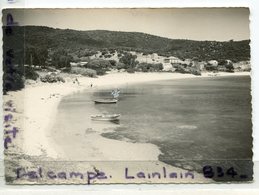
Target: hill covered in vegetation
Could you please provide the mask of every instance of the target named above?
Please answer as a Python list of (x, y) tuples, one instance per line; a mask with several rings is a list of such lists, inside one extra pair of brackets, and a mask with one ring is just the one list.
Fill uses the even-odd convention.
[(31, 50), (35, 50), (42, 52), (43, 56), (46, 55), (47, 50), (51, 48), (53, 51), (64, 50), (71, 54), (78, 52), (80, 50), (89, 49), (89, 53), (106, 49), (111, 49), (142, 52), (145, 54), (157, 53), (162, 56), (174, 56), (183, 59), (189, 59), (196, 58), (201, 61), (207, 61), (212, 59), (220, 61), (225, 60), (229, 60), (236, 62), (250, 59), (250, 45), (249, 47), (250, 40), (236, 41), (231, 40), (226, 42), (210, 41), (197, 41), (187, 40), (171, 39), (138, 32), (125, 32), (100, 30), (88, 31), (81, 31), (66, 29), (56, 29), (48, 27), (38, 26), (30, 26), (20, 27), (16, 26), (14, 30), (13, 42), (16, 43), (21, 41), (22, 36), (24, 36), (24, 46), (28, 54)]

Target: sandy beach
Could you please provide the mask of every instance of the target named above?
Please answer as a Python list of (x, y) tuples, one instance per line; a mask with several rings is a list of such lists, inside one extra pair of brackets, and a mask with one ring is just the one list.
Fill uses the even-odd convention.
[[(62, 97), (88, 89), (90, 91), (94, 91), (108, 86), (117, 87), (123, 85), (151, 81), (170, 80), (179, 79), (196, 78), (216, 76), (228, 76), (249, 75), (249, 72), (241, 72), (237, 73), (216, 73), (205, 73), (201, 76), (197, 76), (188, 74), (172, 73), (137, 73), (133, 74), (125, 73), (112, 73), (96, 78), (91, 78), (79, 76), (77, 77), (80, 84), (73, 83), (73, 79), (67, 78), (65, 83), (56, 83), (52, 84), (40, 82), (28, 85), (21, 91), (11, 92), (4, 96), (4, 103), (12, 99), (17, 111), (14, 115), (15, 120), (14, 125), (20, 128), (19, 134), (13, 143), (14, 145), (11, 150), (13, 153), (18, 151), (30, 156), (39, 156), (44, 155), (50, 158), (55, 159), (74, 160), (72, 159), (67, 159), (62, 152), (56, 150), (57, 146), (49, 138), (49, 132), (55, 121), (55, 117), (57, 112), (57, 108)], [(159, 148), (152, 144), (138, 144), (104, 138), (99, 134), (89, 134), (89, 143), (86, 151), (89, 155), (90, 160), (114, 160), (127, 161), (130, 159), (135, 159), (141, 161), (158, 161), (158, 156), (160, 152)], [(170, 168), (171, 166), (161, 162), (160, 166), (162, 166)], [(97, 150), (102, 152), (97, 155), (90, 155), (95, 152)], [(123, 152), (120, 148), (128, 148), (127, 152)], [(204, 179), (200, 174), (198, 177), (202, 182)], [(181, 168), (175, 168), (176, 171), (181, 171)]]
[[(56, 83), (52, 84), (48, 83), (38, 83), (27, 85), (23, 90), (15, 92), (9, 92), (9, 94), (4, 96), (4, 101), (13, 100), (18, 110), (22, 112), (24, 117), (22, 129), (23, 131), (23, 143), (22, 150), (29, 155), (41, 155), (43, 151), (50, 157), (56, 158), (58, 155), (50, 145), (45, 133), (50, 129), (55, 119), (57, 107), (62, 98), (63, 97), (70, 94), (87, 89), (91, 89), (90, 85), (93, 84), (93, 91), (105, 87), (110, 86), (117, 87), (126, 84), (130, 84), (144, 82), (160, 80), (187, 79), (185, 78), (201, 78), (194, 75), (187, 74), (173, 73), (137, 73), (133, 74), (123, 73), (106, 74), (98, 78), (78, 77), (80, 84), (73, 83), (71, 79), (67, 79), (67, 83)], [(244, 75), (248, 75), (248, 72), (242, 72), (238, 73), (220, 73), (220, 76)], [(201, 77), (209, 77), (210, 73), (204, 73)], [(19, 127), (22, 124), (18, 124)]]

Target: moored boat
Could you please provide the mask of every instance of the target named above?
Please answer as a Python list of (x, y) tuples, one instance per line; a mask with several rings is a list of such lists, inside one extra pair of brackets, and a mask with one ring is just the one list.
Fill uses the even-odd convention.
[(116, 99), (98, 99), (93, 101), (97, 104), (112, 104), (117, 103), (118, 100)]
[(93, 120), (106, 121), (112, 121), (119, 120), (120, 114), (101, 114), (97, 115), (91, 115), (91, 119)]

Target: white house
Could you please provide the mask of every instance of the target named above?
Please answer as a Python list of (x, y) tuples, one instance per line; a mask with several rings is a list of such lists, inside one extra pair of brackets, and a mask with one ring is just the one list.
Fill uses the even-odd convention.
[(85, 62), (83, 61), (81, 62), (80, 63), (81, 67), (82, 66), (87, 64), (89, 62)]
[(210, 60), (209, 62), (208, 60), (208, 64), (212, 66), (217, 67), (218, 65), (218, 61), (214, 60)]

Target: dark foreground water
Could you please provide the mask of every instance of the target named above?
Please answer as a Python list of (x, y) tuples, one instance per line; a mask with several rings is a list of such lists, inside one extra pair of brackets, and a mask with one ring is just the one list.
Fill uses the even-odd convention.
[[(207, 167), (208, 174), (214, 173), (213, 180), (251, 180), (252, 174), (252, 134), (251, 111), (250, 80), (249, 76), (238, 76), (236, 77), (224, 77), (202, 78), (155, 82), (134, 85), (130, 85), (121, 89), (121, 98), (117, 105), (94, 105), (100, 112), (117, 113), (121, 113), (121, 118), (120, 123), (113, 132), (103, 133), (102, 135), (110, 139), (127, 140), (132, 142), (145, 143), (151, 143), (157, 145), (162, 153), (159, 157), (159, 160), (172, 165), (186, 169), (202, 172), (204, 166), (211, 166), (212, 171)], [(111, 90), (103, 90), (94, 94), (93, 98), (109, 96)], [(233, 172), (232, 166), (236, 172), (238, 175)], [(223, 171), (226, 176), (221, 176)]]

